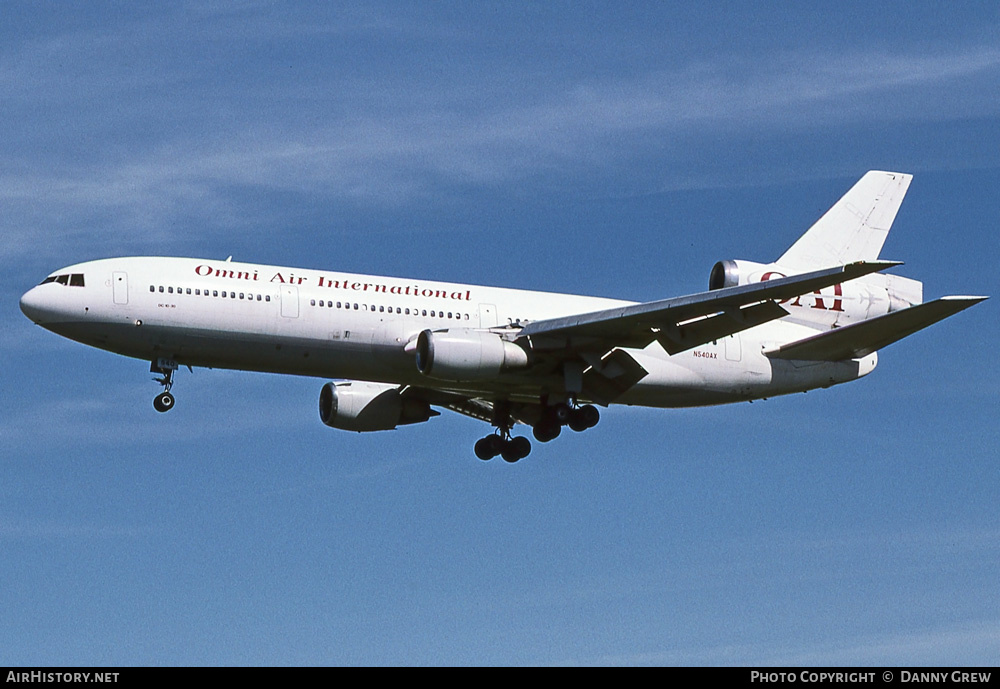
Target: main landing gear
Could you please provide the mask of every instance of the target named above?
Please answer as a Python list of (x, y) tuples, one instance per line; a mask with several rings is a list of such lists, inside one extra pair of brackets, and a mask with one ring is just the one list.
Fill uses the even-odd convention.
[(497, 432), (487, 436), (477, 441), (474, 447), (474, 452), (479, 459), (486, 461), (500, 455), (507, 463), (514, 463), (527, 456), (531, 450), (531, 442), (525, 437), (512, 437), (511, 432), (514, 423), (509, 410), (509, 402), (495, 402), (493, 410), (493, 425), (497, 427)]
[(154, 408), (159, 412), (166, 412), (173, 408), (175, 401), (174, 397), (170, 392), (172, 385), (173, 372), (177, 370), (178, 366), (176, 362), (169, 360), (160, 359), (151, 363), (150, 370), (151, 373), (159, 373), (162, 377), (154, 378), (154, 380), (163, 386), (164, 390), (154, 398), (153, 403)]
[(549, 442), (560, 435), (562, 426), (566, 425), (576, 432), (581, 432), (593, 427), (599, 422), (600, 414), (597, 408), (591, 404), (575, 408), (565, 403), (560, 403), (548, 408), (540, 420), (533, 428), (533, 436), (541, 442)]
[[(501, 403), (495, 403), (493, 425), (497, 427), (497, 432), (478, 440), (473, 448), (478, 459), (488, 460), (500, 455), (506, 462), (513, 463), (527, 456), (532, 449), (528, 438), (511, 436), (513, 421), (506, 405)], [(533, 428), (533, 435), (539, 442), (549, 442), (559, 436), (564, 425), (576, 432), (581, 432), (596, 425), (600, 419), (600, 413), (594, 405), (575, 407), (565, 403), (560, 403), (555, 405), (543, 407), (543, 412)]]

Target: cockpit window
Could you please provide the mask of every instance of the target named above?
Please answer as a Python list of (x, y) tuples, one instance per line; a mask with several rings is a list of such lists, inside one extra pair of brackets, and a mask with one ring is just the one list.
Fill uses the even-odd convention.
[(85, 286), (84, 275), (82, 274), (62, 274), (64, 275), (50, 276), (44, 279), (40, 284), (45, 284), (53, 282), (66, 286), (77, 286), (81, 287)]

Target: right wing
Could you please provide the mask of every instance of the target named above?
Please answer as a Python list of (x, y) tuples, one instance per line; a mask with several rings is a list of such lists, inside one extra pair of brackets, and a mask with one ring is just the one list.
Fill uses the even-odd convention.
[(529, 323), (519, 331), (518, 337), (529, 337), (535, 351), (574, 350), (607, 353), (617, 347), (643, 348), (656, 339), (671, 355), (788, 315), (778, 302), (858, 278), (900, 264), (889, 261), (869, 261), (855, 263), (752, 284), (721, 289), (680, 297)]

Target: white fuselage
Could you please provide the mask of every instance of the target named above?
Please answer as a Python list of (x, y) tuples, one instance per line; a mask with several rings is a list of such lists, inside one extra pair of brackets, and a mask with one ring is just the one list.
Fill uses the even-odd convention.
[[(634, 302), (592, 297), (189, 258), (135, 257), (99, 260), (66, 267), (52, 275), (83, 275), (82, 285), (52, 281), (34, 287), (21, 299), (22, 309), (36, 323), (68, 338), (127, 356), (148, 360), (169, 359), (182, 365), (247, 370), (410, 385), (531, 402), (560, 389), (561, 380), (510, 372), (488, 381), (462, 382), (435, 380), (420, 373), (407, 346), (422, 330), (481, 329), (514, 335), (525, 323), (629, 305)], [(786, 305), (791, 316), (670, 356), (655, 342), (641, 350), (625, 350), (649, 373), (614, 402), (662, 407), (716, 404), (784, 394), (854, 380), (872, 371), (877, 355), (841, 362), (795, 362), (768, 358), (763, 351), (831, 327), (797, 317), (796, 309), (811, 317), (818, 304), (803, 297), (801, 304)], [(854, 310), (871, 308), (844, 296), (835, 315), (849, 319)]]

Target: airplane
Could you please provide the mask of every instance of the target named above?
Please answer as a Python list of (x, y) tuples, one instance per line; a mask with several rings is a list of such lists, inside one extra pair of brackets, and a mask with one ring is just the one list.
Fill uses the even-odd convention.
[(878, 257), (913, 175), (870, 170), (774, 263), (724, 259), (711, 268), (708, 291), (643, 303), (615, 299), (265, 265), (198, 258), (134, 257), (93, 260), (57, 270), (22, 296), (19, 308), (36, 324), (80, 343), (147, 361), (162, 389), (153, 406), (162, 413), (174, 407), (173, 374), (181, 365), (313, 376), (329, 380), (319, 391), (319, 416), (326, 426), (356, 432), (382, 431), (431, 420), (444, 408), (491, 424), (495, 429), (474, 444), (476, 457), (515, 462), (530, 454), (531, 441), (514, 433), (517, 425), (529, 425), (537, 442), (553, 441), (565, 426), (578, 433), (598, 424), (601, 408), (614, 404), (667, 408), (725, 404), (823, 388), (865, 377), (877, 366), (878, 350), (987, 298), (982, 296), (947, 296), (925, 303), (920, 281), (882, 272), (901, 264)]

